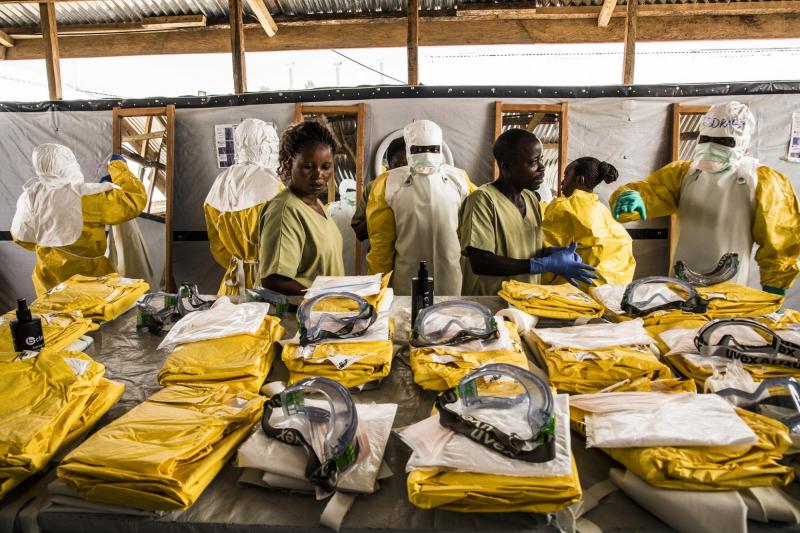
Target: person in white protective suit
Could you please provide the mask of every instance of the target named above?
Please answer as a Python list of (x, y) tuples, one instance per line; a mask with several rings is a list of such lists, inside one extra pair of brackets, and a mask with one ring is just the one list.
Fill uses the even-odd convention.
[(460, 246), (457, 233), (459, 209), (464, 198), (475, 188), (465, 171), (444, 163), (441, 128), (432, 121), (420, 120), (407, 125), (404, 129), (408, 166), (391, 170), (376, 178), (367, 206), (367, 222), (371, 248), (367, 256), (368, 273), (372, 274), (393, 272), (392, 285), (396, 295), (409, 295), (411, 291), (411, 278), (417, 274), (420, 261), (426, 261), (430, 272), (435, 278), (434, 288), (437, 295), (459, 295), (461, 288)]
[(226, 270), (217, 293), (221, 295), (241, 295), (246, 288), (252, 288), (257, 278), (259, 249), (259, 219), (263, 208), (284, 186), (277, 174), (279, 138), (273, 126), (259, 119), (246, 119), (236, 129), (234, 136), (236, 163), (219, 174), (206, 197), (204, 208), (209, 242), (213, 258)]
[(610, 200), (615, 218), (626, 221), (677, 214), (679, 227), (672, 264), (681, 259), (693, 271), (704, 272), (712, 271), (724, 253), (738, 253), (741, 266), (733, 282), (746, 285), (751, 268), (750, 260), (754, 244), (759, 246), (754, 258), (759, 265), (761, 286), (765, 291), (781, 295), (793, 284), (800, 272), (798, 257), (800, 253), (800, 206), (794, 189), (786, 176), (746, 155), (756, 121), (747, 105), (732, 101), (712, 106), (701, 120), (698, 142), (692, 161), (676, 161), (658, 170), (642, 181), (626, 184), (615, 191)]
[(100, 276), (114, 272), (115, 268), (106, 256), (107, 246), (106, 225), (120, 224), (138, 217), (146, 205), (147, 196), (143, 183), (130, 172), (124, 159), (113, 154), (107, 166), (110, 180), (99, 183), (86, 183), (79, 164), (70, 148), (56, 144), (42, 144), (33, 149), (32, 160), (37, 177), (27, 182), (18, 200), (11, 228), (12, 238), (21, 246), (36, 253), (37, 260), (32, 279), (36, 294), (41, 295), (49, 289), (76, 274), (88, 276)]
[(328, 207), (329, 214), (336, 224), (342, 236), (343, 246), (343, 258), (346, 275), (355, 275), (355, 249), (356, 237), (351, 226), (351, 221), (356, 211), (356, 181), (352, 179), (343, 179), (339, 185), (339, 200), (330, 204)]

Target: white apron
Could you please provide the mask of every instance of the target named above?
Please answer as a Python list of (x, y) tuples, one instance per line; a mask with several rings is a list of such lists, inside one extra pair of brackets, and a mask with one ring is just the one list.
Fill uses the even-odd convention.
[(459, 207), (469, 192), (465, 176), (462, 170), (444, 164), (437, 173), (429, 175), (410, 175), (407, 167), (401, 167), (399, 172), (390, 172), (387, 179), (386, 200), (394, 214), (396, 230), (394, 273), (392, 277), (392, 287), (396, 295), (411, 295), (411, 278), (417, 275), (420, 261), (426, 261), (429, 273), (434, 279), (435, 295), (460, 295), (462, 276), (460, 263), (461, 249), (457, 233)]

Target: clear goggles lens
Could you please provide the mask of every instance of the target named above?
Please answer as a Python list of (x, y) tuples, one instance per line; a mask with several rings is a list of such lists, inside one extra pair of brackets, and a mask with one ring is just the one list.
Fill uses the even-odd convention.
[[(377, 318), (377, 313), (372, 305), (356, 294), (342, 292), (344, 293), (327, 293), (312, 298), (304, 302), (298, 309), (298, 319), (300, 328), (300, 343), (305, 346), (327, 339), (342, 339), (353, 338), (364, 335)], [(338, 308), (354, 308), (354, 311), (331, 311), (325, 310), (325, 302), (336, 300), (340, 303), (342, 299), (350, 301), (354, 304)]]
[(702, 313), (706, 311), (708, 303), (700, 297), (694, 287), (686, 282), (672, 278), (654, 276), (637, 280), (628, 285), (623, 296), (622, 305), (623, 311), (634, 316), (641, 316), (658, 311), (676, 309), (694, 313)]
[(475, 302), (461, 301), (450, 301), (435, 304), (420, 311), (414, 325), (413, 332), (412, 345), (419, 347), (423, 346), (446, 345), (458, 344), (472, 340), (493, 338), (498, 336), (496, 320), (488, 308)]

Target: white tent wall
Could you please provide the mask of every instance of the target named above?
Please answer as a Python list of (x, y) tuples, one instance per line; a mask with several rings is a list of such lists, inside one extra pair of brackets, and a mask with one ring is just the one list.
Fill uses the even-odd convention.
[[(597, 189), (604, 202), (616, 186), (645, 176), (669, 161), (671, 103), (707, 104), (734, 99), (748, 102), (757, 118), (757, 131), (752, 149), (754, 157), (791, 177), (796, 190), (800, 190), (800, 164), (785, 161), (793, 111), (800, 111), (800, 94), (777, 95), (711, 96), (692, 98), (599, 98), (569, 99), (569, 160), (589, 154), (614, 164), (620, 171), (620, 181)], [(294, 105), (285, 103), (209, 108), (178, 108), (176, 115), (176, 157), (174, 230), (177, 238), (174, 244), (173, 269), (176, 282), (195, 281), (203, 291), (215, 291), (223, 272), (210, 255), (207, 242), (191, 237), (205, 230), (202, 203), (218, 171), (215, 154), (214, 125), (235, 123), (250, 117), (274, 121), (280, 132), (294, 121)], [(30, 152), (40, 142), (60, 142), (74, 149), (88, 179), (111, 144), (111, 112), (64, 112), (48, 113), (0, 113), (0, 140), (0, 226), (0, 231), (9, 231), (16, 199), (24, 182), (32, 176)], [(409, 98), (368, 100), (365, 134), (367, 176), (370, 180), (374, 152), (384, 137), (416, 118), (427, 118), (440, 123), (457, 165), (465, 169), (477, 184), (485, 183), (492, 175), (491, 147), (494, 129), (494, 97), (484, 98)], [(0, 307), (9, 309), (17, 296), (32, 296), (29, 274), (33, 266), (33, 255), (9, 242), (0, 242), (0, 259), (5, 267), (0, 274)], [(667, 239), (636, 240), (634, 248), (638, 264), (637, 276), (665, 274), (668, 268)], [(655, 219), (642, 224), (630, 224), (631, 228), (666, 228), (668, 219)], [(800, 283), (789, 293), (788, 306), (800, 308)], [(556, 103), (564, 100), (556, 99), (502, 99), (513, 103)], [(347, 104), (354, 101), (325, 101), (324, 105)]]

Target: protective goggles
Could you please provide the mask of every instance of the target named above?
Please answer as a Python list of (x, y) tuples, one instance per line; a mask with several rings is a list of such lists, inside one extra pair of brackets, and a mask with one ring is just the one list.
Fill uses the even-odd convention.
[(209, 309), (214, 302), (200, 298), (197, 286), (193, 284), (183, 283), (178, 293), (156, 292), (143, 295), (137, 302), (137, 328), (147, 329), (154, 333), (159, 333), (166, 324), (176, 321), (190, 312)]
[[(441, 425), (507, 457), (533, 463), (551, 461), (555, 456), (555, 417), (553, 413), (554, 405), (551, 391), (541, 379), (527, 370), (509, 364), (488, 364), (462, 379), (457, 386), (441, 393), (435, 401)], [(508, 434), (491, 424), (473, 416), (477, 410), (488, 408), (499, 409), (507, 409), (527, 401), (527, 413), (526, 426), (530, 427), (531, 438), (524, 439), (515, 433)], [(493, 396), (479, 393), (478, 381), (481, 377), (491, 382), (501, 378), (507, 378), (515, 382), (524, 392), (513, 396)], [(462, 415), (447, 407), (459, 400), (464, 409)]]
[(740, 263), (738, 254), (734, 253), (726, 253), (721, 258), (715, 268), (711, 271), (704, 274), (695, 272), (688, 267), (683, 261), (678, 261), (674, 267), (674, 271), (677, 278), (694, 286), (705, 287), (718, 284), (732, 279), (737, 275)]
[[(355, 406), (349, 392), (341, 384), (326, 378), (315, 377), (304, 379), (271, 398), (266, 404), (261, 425), (267, 437), (276, 439), (288, 445), (302, 447), (308, 458), (305, 470), (305, 477), (316, 487), (328, 493), (335, 491), (338, 475), (355, 463), (359, 455), (359, 447), (357, 439), (358, 420)], [(309, 436), (313, 434), (319, 424), (325, 424), (324, 444), (320, 458), (302, 431), (289, 427), (277, 428), (270, 425), (269, 421), (274, 408), (282, 408), (286, 417), (297, 416), (305, 418)], [(328, 406), (318, 407), (305, 404), (305, 400), (312, 397), (321, 398)]]
[[(754, 320), (748, 319), (719, 319), (708, 323), (699, 330), (695, 338), (694, 343), (700, 354), (707, 356), (717, 356), (739, 361), (744, 364), (759, 364), (783, 366), (800, 370), (800, 345), (783, 340), (770, 328)], [(719, 328), (730, 326), (746, 326), (764, 335), (768, 340), (767, 344), (754, 346), (741, 344), (732, 334), (724, 334), (715, 344), (711, 344), (712, 335)]]
[(787, 426), (792, 433), (800, 433), (800, 384), (793, 378), (773, 378), (761, 381), (755, 391), (751, 392), (733, 388), (722, 389), (716, 393), (735, 406), (775, 419)]
[(413, 327), (411, 345), (417, 347), (460, 344), (472, 340), (482, 340), (498, 337), (497, 323), (491, 311), (482, 304), (469, 301), (453, 300), (438, 303), (423, 309), (418, 314)]
[[(355, 293), (342, 292), (320, 294), (302, 303), (298, 309), (297, 317), (299, 322), (300, 345), (305, 346), (316, 343), (326, 339), (345, 339), (357, 337), (363, 335), (376, 320), (378, 314), (373, 306)], [(342, 312), (314, 311), (314, 307), (328, 299), (341, 301), (343, 299), (353, 301), (357, 311)]]
[[(652, 276), (635, 280), (627, 286), (622, 299), (621, 307), (624, 312), (637, 317), (664, 310), (679, 310), (692, 313), (704, 313), (708, 307), (708, 302), (699, 296), (695, 288), (686, 282), (673, 278), (657, 276)], [(689, 295), (681, 300), (683, 294)], [(680, 292), (675, 293), (674, 288)]]

